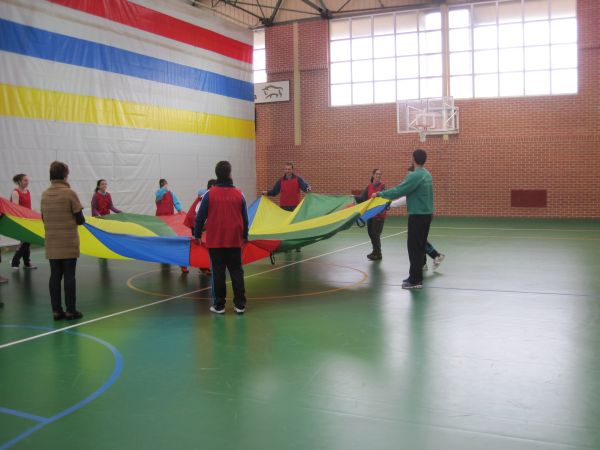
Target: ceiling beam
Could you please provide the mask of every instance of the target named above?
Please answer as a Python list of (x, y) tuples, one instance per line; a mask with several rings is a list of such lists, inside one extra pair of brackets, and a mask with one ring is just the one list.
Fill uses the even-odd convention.
[(317, 5), (310, 0), (302, 0), (302, 2), (314, 9), (318, 11), (321, 17), (325, 19), (329, 19), (333, 17), (331, 13), (328, 9), (324, 8), (321, 7)]

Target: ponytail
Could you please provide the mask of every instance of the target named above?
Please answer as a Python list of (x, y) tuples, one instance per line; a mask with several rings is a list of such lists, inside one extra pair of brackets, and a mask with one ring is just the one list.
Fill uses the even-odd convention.
[(19, 184), (26, 175), (22, 173), (14, 176), (13, 179), (12, 179), (15, 184)]

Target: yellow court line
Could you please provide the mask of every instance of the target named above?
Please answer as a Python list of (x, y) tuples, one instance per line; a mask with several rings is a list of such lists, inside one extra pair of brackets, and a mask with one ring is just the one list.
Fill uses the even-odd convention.
[(255, 139), (254, 121), (250, 120), (134, 102), (47, 90), (7, 84), (0, 84), (0, 115), (42, 120), (92, 124), (142, 129), (212, 135), (234, 138)]
[[(247, 297), (248, 300), (267, 300), (315, 296), (348, 290), (365, 283), (368, 278), (368, 274), (361, 270), (348, 266), (336, 264), (329, 264), (329, 266), (339, 267), (353, 270), (362, 274), (363, 276), (360, 280), (352, 283), (346, 286), (318, 291), (304, 293), (285, 295), (253, 297)], [(126, 283), (128, 288), (143, 294), (159, 297), (167, 297), (171, 295), (158, 292), (150, 291), (139, 288), (133, 284), (133, 280), (141, 276), (162, 271), (162, 269), (157, 269), (145, 272), (134, 275), (129, 278)], [(191, 295), (181, 298), (186, 298), (194, 300), (204, 300), (210, 297), (200, 297)], [(206, 287), (196, 292), (207, 291), (211, 287)]]

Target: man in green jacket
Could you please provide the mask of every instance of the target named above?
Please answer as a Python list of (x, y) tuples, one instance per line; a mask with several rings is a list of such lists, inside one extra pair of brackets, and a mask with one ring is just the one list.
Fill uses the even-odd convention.
[(415, 170), (409, 173), (400, 184), (393, 188), (379, 192), (373, 195), (392, 200), (403, 196), (407, 198), (408, 221), (407, 246), (409, 255), (410, 265), (409, 277), (403, 281), (402, 289), (418, 289), (422, 288), (423, 273), (422, 272), (427, 240), (433, 212), (433, 191), (431, 174), (424, 167), (427, 157), (426, 151), (417, 148), (413, 153), (412, 160)]

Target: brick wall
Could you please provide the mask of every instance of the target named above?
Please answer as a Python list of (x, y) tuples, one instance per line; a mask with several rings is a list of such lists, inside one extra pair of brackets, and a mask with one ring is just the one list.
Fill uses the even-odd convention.
[[(299, 23), (301, 77), (302, 145), (294, 146), (293, 103), (260, 104), (256, 106), (257, 129), (257, 191), (270, 186), (281, 173), (285, 161), (294, 161), (298, 170), (312, 185), (315, 192), (345, 194), (367, 184), (372, 168), (380, 167), (389, 186), (403, 179), (413, 148), (422, 147), (429, 153), (428, 167), (434, 178), (437, 214), (468, 216), (600, 217), (600, 4), (599, 0), (578, 0), (579, 34), (579, 94), (566, 96), (463, 100), (456, 103), (460, 108), (460, 134), (444, 142), (442, 137), (430, 136), (424, 144), (419, 143), (418, 135), (397, 135), (395, 105), (329, 107), (328, 40), (328, 22), (319, 20)], [(266, 39), (268, 76), (270, 81), (292, 80), (293, 55), (292, 24), (267, 28)], [(511, 189), (544, 189), (548, 191), (548, 206), (544, 208), (511, 208)]]

